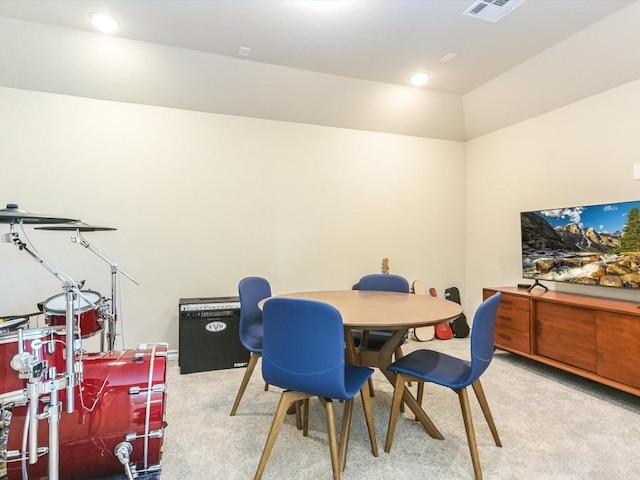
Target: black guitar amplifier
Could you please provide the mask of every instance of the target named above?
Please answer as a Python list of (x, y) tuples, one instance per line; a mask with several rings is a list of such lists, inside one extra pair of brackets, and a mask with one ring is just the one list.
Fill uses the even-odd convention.
[(246, 367), (250, 354), (242, 345), (239, 340), (240, 301), (238, 297), (215, 297), (213, 298), (185, 298), (179, 300), (179, 366), (182, 374), (195, 372), (242, 367)]

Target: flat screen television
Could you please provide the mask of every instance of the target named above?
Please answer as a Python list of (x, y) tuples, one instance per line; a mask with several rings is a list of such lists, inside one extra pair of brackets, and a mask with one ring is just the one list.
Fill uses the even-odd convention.
[(525, 212), (521, 212), (522, 268), (523, 278), (536, 280), (529, 289), (539, 285), (546, 289), (540, 281), (570, 282), (577, 284), (624, 288), (629, 289), (640, 289), (640, 201), (633, 201), (598, 205), (580, 206)]

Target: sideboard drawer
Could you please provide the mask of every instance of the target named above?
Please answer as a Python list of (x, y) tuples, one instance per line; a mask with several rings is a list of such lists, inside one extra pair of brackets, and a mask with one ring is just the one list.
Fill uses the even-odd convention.
[(515, 349), (523, 352), (530, 353), (530, 332), (529, 311), (503, 309), (501, 306), (496, 317), (496, 323), (494, 339), (496, 345)]

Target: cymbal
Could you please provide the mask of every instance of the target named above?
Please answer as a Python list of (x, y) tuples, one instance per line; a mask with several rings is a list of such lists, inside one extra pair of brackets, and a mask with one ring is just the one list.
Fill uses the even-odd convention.
[(82, 232), (103, 231), (113, 231), (117, 228), (100, 226), (90, 225), (83, 222), (70, 222), (72, 223), (57, 224), (57, 225), (41, 227), (36, 227), (36, 229), (44, 230), (61, 231), (78, 231)]
[(17, 204), (7, 204), (6, 209), (0, 209), (0, 223), (11, 223), (38, 224), (65, 223), (78, 221), (77, 219), (73, 219), (47, 215), (36, 214), (20, 209)]

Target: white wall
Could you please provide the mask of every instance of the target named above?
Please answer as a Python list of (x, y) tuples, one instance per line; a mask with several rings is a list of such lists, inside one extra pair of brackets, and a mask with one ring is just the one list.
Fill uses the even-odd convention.
[(461, 141), (466, 138), (461, 96), (422, 89), (361, 80), (301, 70), (116, 37), (0, 17), (0, 66), (0, 86), (115, 101), (181, 108), (189, 110), (340, 127)]
[[(640, 181), (633, 181), (633, 165), (640, 162), (639, 130), (640, 120), (640, 81), (634, 81), (554, 111), (469, 141), (467, 145), (467, 260), (468, 290), (474, 307), (481, 303), (481, 287), (514, 285), (521, 281), (519, 212), (524, 211), (636, 200), (640, 199)], [(548, 287), (572, 292), (640, 301), (639, 293), (609, 288), (571, 285), (545, 282)]]
[[(85, 238), (139, 282), (139, 288), (121, 277), (121, 325), (124, 329), (124, 346), (130, 348), (141, 342), (169, 341), (172, 349), (178, 348), (178, 300), (183, 297), (235, 295), (238, 281), (245, 275), (263, 275), (270, 279), (274, 293), (298, 290), (350, 288), (362, 274), (379, 271), (382, 257), (390, 257), (391, 272), (413, 279), (419, 278), (441, 290), (452, 285), (463, 286), (465, 279), (465, 192), (465, 143), (147, 106), (0, 88), (0, 114), (1, 204), (16, 203), (30, 212), (79, 218), (88, 223), (116, 227), (118, 231), (85, 233)], [(63, 292), (57, 279), (29, 256), (9, 243), (0, 245), (0, 316), (34, 312), (36, 303)], [(25, 225), (25, 232), (48, 263), (106, 296), (110, 296), (110, 271), (107, 263), (70, 241), (71, 233), (44, 231)]]

